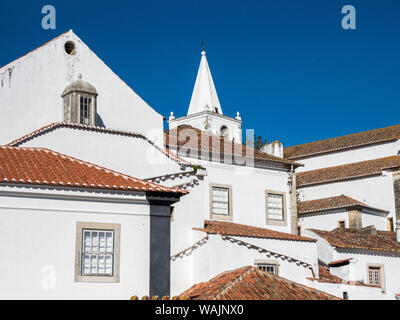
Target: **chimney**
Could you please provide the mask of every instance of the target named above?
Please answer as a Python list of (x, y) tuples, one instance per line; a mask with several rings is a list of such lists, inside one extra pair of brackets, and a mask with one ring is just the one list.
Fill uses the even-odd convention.
[(396, 223), (396, 238), (397, 242), (400, 242), (400, 218)]
[(283, 158), (283, 144), (279, 141), (275, 141), (265, 145), (261, 148), (261, 151), (274, 156), (278, 157)]
[(364, 228), (360, 229), (360, 234), (365, 235), (373, 235), (373, 236), (377, 235), (377, 233), (376, 229), (374, 225), (369, 225), (371, 226), (368, 226)]

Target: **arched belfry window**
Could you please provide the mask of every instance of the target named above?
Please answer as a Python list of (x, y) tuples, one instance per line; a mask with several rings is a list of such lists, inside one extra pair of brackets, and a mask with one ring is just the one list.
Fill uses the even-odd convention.
[(92, 126), (96, 126), (97, 104), (97, 96), (98, 94), (94, 86), (89, 83), (82, 80), (82, 76), (80, 73), (79, 79), (75, 81), (65, 88), (62, 95), (63, 101), (63, 121), (66, 122), (75, 123)]
[(229, 131), (227, 127), (226, 126), (222, 126), (220, 130), (220, 136), (226, 138), (230, 137), (229, 136)]

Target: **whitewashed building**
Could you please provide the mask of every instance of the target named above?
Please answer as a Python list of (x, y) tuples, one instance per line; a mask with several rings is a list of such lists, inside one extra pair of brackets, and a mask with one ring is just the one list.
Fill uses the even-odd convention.
[[(209, 280), (224, 271), (251, 265), (299, 283), (316, 287), (322, 283), (320, 260), (319, 240), (312, 234), (308, 236), (299, 233), (311, 228), (331, 231), (337, 224), (336, 217), (344, 217), (345, 226), (355, 224), (359, 229), (373, 223), (381, 230), (396, 210), (383, 202), (361, 199), (362, 186), (358, 195), (329, 193), (314, 187), (301, 164), (283, 153), (283, 144), (278, 141), (269, 144), (261, 151), (242, 144), (242, 120), (238, 112), (234, 118), (223, 114), (206, 56), (203, 52), (187, 115), (181, 117), (169, 116), (169, 130), (163, 130), (163, 117), (147, 104), (99, 59), (71, 30), (0, 69), (0, 115), (4, 123), (0, 130), (1, 151), (8, 156), (0, 159), (0, 196), (5, 201), (0, 210), (0, 220), (10, 228), (2, 235), (14, 239), (11, 246), (4, 249), (0, 263), (5, 285), (0, 288), (0, 298), (128, 298), (132, 295), (177, 295), (198, 282)], [(100, 234), (113, 237), (112, 274), (102, 276), (85, 274), (83, 238), (98, 243)], [(367, 177), (383, 179), (372, 183), (381, 186), (393, 178), (399, 156), (395, 156), (375, 164), (376, 171)], [(18, 268), (18, 286), (9, 291), (13, 279), (10, 275), (19, 264), (30, 259), (33, 267), (25, 274)], [(320, 198), (332, 197), (339, 204), (332, 213), (332, 207), (323, 207)], [(379, 288), (368, 286), (356, 286), (368, 291), (382, 294)], [(302, 215), (298, 220), (297, 191), (304, 194), (298, 210)], [(56, 274), (56, 287), (51, 283), (52, 272)], [(332, 293), (341, 298), (343, 293), (340, 288)], [(335, 218), (325, 221), (326, 211)], [(111, 270), (107, 262), (102, 270)], [(350, 298), (367, 296), (350, 294)]]

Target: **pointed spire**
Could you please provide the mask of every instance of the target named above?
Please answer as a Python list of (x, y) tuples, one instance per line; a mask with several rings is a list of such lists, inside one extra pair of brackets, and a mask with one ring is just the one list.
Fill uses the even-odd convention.
[(215, 112), (222, 114), (222, 111), (217, 94), (211, 74), (204, 49), (204, 41), (202, 42), (203, 50), (201, 53), (202, 56), (194, 88), (192, 95), (188, 112), (188, 115), (194, 114), (200, 112), (207, 110)]

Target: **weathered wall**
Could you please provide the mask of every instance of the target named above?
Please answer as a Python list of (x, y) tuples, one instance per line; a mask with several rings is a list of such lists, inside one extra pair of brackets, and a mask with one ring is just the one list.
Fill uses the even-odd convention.
[[(97, 101), (97, 110), (106, 128), (129, 130), (146, 134), (151, 129), (163, 130), (163, 117), (154, 110), (130, 88), (71, 31), (69, 31), (52, 41), (0, 69), (0, 117), (4, 125), (0, 127), (0, 144), (5, 144), (16, 138), (50, 123), (63, 120), (62, 103), (61, 95), (65, 87), (77, 78), (79, 73), (83, 74), (83, 79), (95, 86), (99, 95)], [(76, 55), (69, 55), (65, 52), (64, 45), (67, 40), (73, 41), (76, 46)]]

